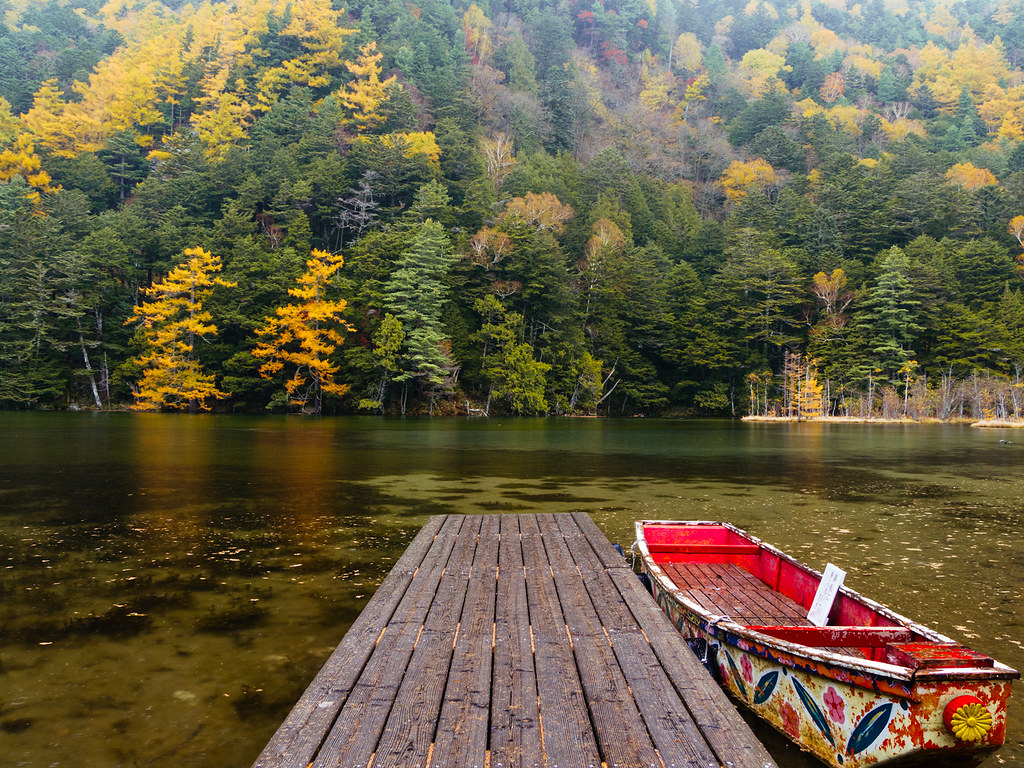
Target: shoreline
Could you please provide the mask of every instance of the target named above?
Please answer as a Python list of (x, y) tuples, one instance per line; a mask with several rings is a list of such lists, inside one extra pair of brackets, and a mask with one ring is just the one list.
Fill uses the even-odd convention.
[(806, 418), (783, 416), (748, 416), (740, 418), (746, 422), (779, 423), (828, 423), (851, 424), (965, 424), (977, 428), (1008, 428), (1015, 429), (1024, 428), (1024, 420), (993, 419), (977, 420), (966, 418), (958, 418), (943, 420), (935, 418), (917, 419), (906, 417), (893, 418), (867, 417), (826, 416)]

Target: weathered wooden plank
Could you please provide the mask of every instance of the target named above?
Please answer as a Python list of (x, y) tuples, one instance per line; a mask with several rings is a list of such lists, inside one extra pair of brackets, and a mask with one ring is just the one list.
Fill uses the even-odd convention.
[(426, 765), (435, 736), (444, 694), (449, 675), (459, 622), (470, 588), (472, 567), (478, 543), (481, 521), (481, 516), (467, 516), (437, 590), (377, 747), (373, 765), (382, 768), (422, 768)]
[(577, 512), (570, 515), (581, 533), (585, 538), (602, 565), (606, 568), (618, 568), (630, 570), (630, 565), (623, 556), (618, 552), (589, 515), (585, 513)]
[(403, 598), (414, 574), (427, 556), (448, 516), (436, 516), (429, 519), (383, 581), (339, 644), (255, 762), (253, 768), (305, 768), (312, 760), (375, 647), (378, 638)]
[(415, 575), (400, 604), (353, 688), (345, 705), (323, 743), (314, 762), (315, 768), (328, 768), (366, 766), (387, 720), (423, 624), (433, 601), (445, 567), (456, 543), (465, 518), (450, 515), (445, 521), (430, 551)]
[(532, 642), (520, 530), (518, 516), (501, 516), (501, 533), (495, 614), (494, 649), (492, 679), (490, 746), (492, 768), (533, 768), (542, 764), (543, 755), (536, 675), (532, 650)]
[(483, 518), (464, 607), (441, 712), (431, 762), (434, 766), (459, 766), (463, 768), (485, 768), (488, 747), (488, 713), (491, 700), (492, 650), (499, 551), (500, 516), (490, 515)]
[[(584, 583), (606, 632), (616, 658), (662, 761), (670, 768), (681, 766), (717, 766), (717, 759), (700, 732), (679, 694), (673, 686), (608, 573), (592, 567), (598, 561), (595, 548), (574, 548), (571, 554), (584, 575)], [(588, 538), (600, 537), (597, 544), (606, 538), (595, 528)]]
[[(605, 764), (619, 766), (655, 766), (661, 764), (634, 699), (571, 554), (569, 545), (554, 515), (540, 514), (538, 520), (550, 562), (560, 564), (553, 571), (555, 585), (572, 641), (573, 653), (602, 756)], [(574, 543), (579, 550), (591, 548), (580, 535)], [(587, 576), (593, 577), (598, 573), (588, 569)], [(566, 515), (560, 522), (572, 521)]]
[(563, 768), (595, 768), (602, 764), (572, 649), (569, 645), (565, 622), (552, 576), (551, 566), (541, 536), (536, 517), (524, 515), (520, 519), (520, 525), (530, 620), (533, 631), (535, 668), (538, 681), (538, 693), (544, 753), (548, 765)]
[(647, 638), (661, 665), (684, 701), (696, 725), (722, 765), (732, 765), (738, 768), (775, 768), (775, 764), (766, 750), (755, 738), (748, 727), (663, 613), (632, 573), (616, 570), (608, 572)]

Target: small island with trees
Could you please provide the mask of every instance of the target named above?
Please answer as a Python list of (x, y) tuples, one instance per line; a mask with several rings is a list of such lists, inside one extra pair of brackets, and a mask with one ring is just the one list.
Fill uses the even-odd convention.
[(672, 3), (665, 0), (416, 0), (197, 2), (25, 0), (4, 6), (0, 47), (0, 407), (18, 409), (120, 409), (246, 412), (659, 416), (722, 415), (763, 419), (958, 421), (1002, 427), (1024, 422), (1024, 6), (1010, 2), (887, 0)]

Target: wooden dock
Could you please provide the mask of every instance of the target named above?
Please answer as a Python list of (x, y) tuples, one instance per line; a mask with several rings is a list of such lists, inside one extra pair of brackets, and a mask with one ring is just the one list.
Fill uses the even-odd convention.
[(387, 768), (505, 768), (696, 767), (775, 768), (771, 758), (617, 552), (587, 515), (532, 515), (436, 516), (424, 526), (254, 764), (254, 768)]

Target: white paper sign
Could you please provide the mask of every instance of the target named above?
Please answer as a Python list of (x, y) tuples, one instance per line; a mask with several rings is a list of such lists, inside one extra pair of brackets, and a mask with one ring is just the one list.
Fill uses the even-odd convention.
[(832, 564), (828, 562), (807, 617), (810, 622), (816, 626), (823, 627), (828, 623), (828, 616), (838, 591), (845, 578), (846, 572)]

